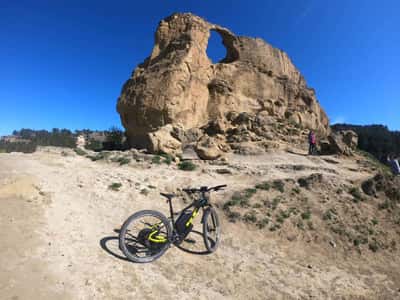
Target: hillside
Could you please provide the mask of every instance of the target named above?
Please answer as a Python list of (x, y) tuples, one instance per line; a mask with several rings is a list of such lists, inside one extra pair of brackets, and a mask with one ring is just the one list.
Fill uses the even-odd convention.
[[(245, 299), (393, 299), (399, 297), (400, 276), (398, 247), (400, 230), (398, 203), (399, 195), (391, 188), (396, 180), (386, 175), (368, 182), (382, 167), (374, 161), (359, 155), (349, 158), (332, 156), (310, 157), (297, 148), (289, 151), (275, 150), (259, 156), (242, 156), (231, 154), (226, 159), (209, 162), (195, 161), (199, 168), (191, 172), (180, 171), (175, 164), (158, 163), (154, 156), (142, 154), (137, 151), (90, 153), (92, 159), (79, 155), (71, 149), (43, 148), (32, 154), (0, 154), (0, 224), (3, 231), (0, 258), (0, 299)], [(155, 209), (167, 213), (167, 205), (158, 192), (173, 192), (182, 187), (219, 184), (228, 184), (227, 191), (214, 195), (213, 201), (222, 220), (222, 243), (216, 253), (211, 255), (198, 255), (205, 249), (200, 237), (193, 233), (191, 237), (196, 243), (184, 243), (183, 248), (200, 253), (194, 254), (172, 247), (162, 258), (151, 264), (138, 265), (125, 260), (117, 245), (117, 231), (125, 219), (134, 212), (143, 209)], [(108, 187), (113, 183), (123, 184), (117, 192)], [(177, 200), (175, 205), (183, 207), (183, 200)]]

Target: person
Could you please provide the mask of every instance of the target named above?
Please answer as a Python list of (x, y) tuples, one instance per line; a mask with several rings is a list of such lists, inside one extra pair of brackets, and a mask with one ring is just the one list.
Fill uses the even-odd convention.
[(389, 155), (387, 159), (389, 163), (391, 168), (394, 175), (400, 175), (400, 165), (398, 159), (396, 159), (393, 155)]
[(309, 155), (313, 155), (315, 154), (317, 149), (316, 148), (316, 138), (315, 134), (313, 130), (310, 130), (308, 138), (309, 144)]

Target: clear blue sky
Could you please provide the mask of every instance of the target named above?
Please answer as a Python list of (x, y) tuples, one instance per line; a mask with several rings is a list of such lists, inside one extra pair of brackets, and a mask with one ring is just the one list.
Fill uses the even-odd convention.
[[(129, 77), (135, 66), (146, 58), (152, 50), (154, 33), (159, 21), (174, 12), (190, 12), (200, 15), (209, 21), (229, 28), (237, 34), (262, 38), (274, 46), (284, 50), (304, 75), (309, 85), (316, 89), (318, 98), (332, 121), (360, 124), (380, 123), (388, 125), (390, 129), (400, 130), (400, 1), (337, 0), (333, 1), (308, 0), (254, 1), (165, 0), (129, 1), (0, 1), (0, 136), (19, 128), (48, 129), (52, 127), (106, 129), (113, 125), (121, 126), (115, 107), (122, 85)], [(213, 37), (209, 55), (222, 57), (219, 41), (215, 42)]]

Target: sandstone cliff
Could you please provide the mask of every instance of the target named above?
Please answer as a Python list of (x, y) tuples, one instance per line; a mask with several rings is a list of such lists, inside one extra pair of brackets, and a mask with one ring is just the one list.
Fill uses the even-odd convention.
[[(131, 77), (124, 85), (117, 106), (130, 145), (151, 148), (156, 151), (151, 145), (162, 145), (162, 141), (151, 142), (151, 135), (169, 123), (181, 133), (174, 136), (173, 132), (166, 139), (176, 138), (179, 143), (185, 143), (179, 136), (185, 136), (189, 130), (197, 132), (186, 142), (197, 142), (205, 134), (210, 136), (221, 134), (210, 143), (217, 144), (221, 151), (236, 149), (244, 142), (259, 143), (272, 135), (271, 130), (277, 122), (283, 120), (302, 129), (314, 129), (324, 138), (329, 130), (329, 120), (317, 100), (313, 89), (308, 87), (304, 78), (292, 63), (286, 53), (269, 45), (261, 39), (237, 36), (227, 29), (210, 23), (195, 15), (187, 13), (173, 15), (161, 21), (155, 35), (155, 44), (151, 55), (135, 69)], [(218, 63), (213, 64), (206, 54), (206, 50), (211, 30), (217, 31), (221, 35), (226, 51), (226, 57)], [(248, 135), (249, 139), (233, 138), (239, 136)]]

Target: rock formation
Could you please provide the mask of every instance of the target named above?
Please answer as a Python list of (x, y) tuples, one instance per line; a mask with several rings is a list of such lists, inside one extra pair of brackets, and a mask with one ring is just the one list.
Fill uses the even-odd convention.
[[(204, 157), (218, 157), (217, 151), (243, 151), (248, 148), (264, 150), (266, 141), (274, 139), (276, 135), (274, 129), (280, 121), (300, 129), (314, 129), (324, 138), (329, 131), (329, 120), (317, 101), (314, 90), (306, 86), (306, 81), (290, 60), (286, 53), (269, 45), (261, 39), (237, 36), (227, 29), (210, 23), (199, 17), (188, 13), (173, 15), (161, 21), (155, 35), (155, 44), (151, 55), (135, 69), (131, 77), (124, 85), (117, 106), (130, 145), (137, 147), (146, 147), (153, 151), (162, 150), (154, 148), (154, 133), (160, 129), (164, 132), (155, 136), (167, 136), (167, 142), (176, 152), (177, 142), (185, 145), (189, 143), (198, 144), (198, 148)], [(206, 51), (211, 29), (219, 33), (226, 48), (226, 57), (214, 65), (206, 55)], [(212, 145), (211, 154), (205, 155), (204, 144)], [(164, 126), (170, 125), (170, 134), (166, 134)], [(166, 143), (158, 141), (157, 145)], [(172, 142), (171, 137), (177, 140)]]
[(354, 131), (350, 130), (341, 130), (343, 131), (333, 132), (328, 136), (326, 140), (321, 141), (320, 145), (321, 149), (321, 154), (340, 154), (349, 156), (353, 155), (354, 150), (357, 148), (358, 142), (358, 135)]

